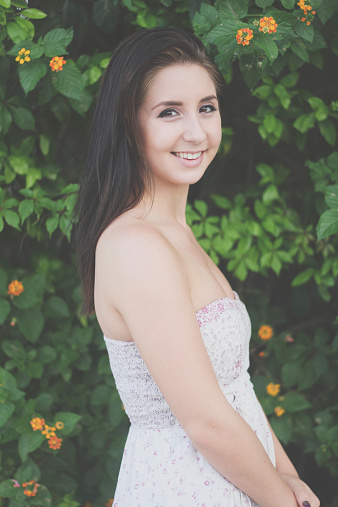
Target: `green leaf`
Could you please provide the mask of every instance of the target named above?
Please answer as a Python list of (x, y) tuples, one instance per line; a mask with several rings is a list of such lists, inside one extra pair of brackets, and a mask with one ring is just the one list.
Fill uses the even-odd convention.
[(6, 273), (6, 272), (1, 269), (0, 270), (0, 296), (6, 296), (7, 298), (8, 282), (8, 277)]
[(7, 209), (3, 211), (3, 216), (7, 224), (12, 227), (16, 229), (20, 230), (19, 224), (20, 220), (19, 215), (15, 212)]
[(294, 392), (289, 392), (284, 396), (283, 405), (283, 406), (287, 411), (292, 412), (296, 412), (304, 410), (312, 407), (312, 405), (302, 394)]
[(281, 2), (284, 8), (291, 10), (294, 9), (295, 0), (281, 0)]
[(8, 479), (3, 481), (0, 483), (0, 496), (4, 498), (11, 498), (17, 495), (17, 488), (14, 487), (14, 484), (12, 479)]
[(39, 350), (39, 359), (42, 363), (47, 364), (51, 362), (57, 357), (57, 353), (55, 349), (52, 347), (47, 345), (43, 345)]
[(13, 107), (11, 108), (12, 112), (14, 121), (17, 126), (22, 129), (27, 130), (33, 130), (35, 127), (35, 120), (33, 114), (28, 110), (24, 108), (20, 107)]
[(225, 2), (220, 2), (220, 12), (222, 16), (222, 20), (225, 19), (238, 18), (240, 19), (246, 16), (248, 11), (248, 0), (228, 0)]
[[(277, 437), (283, 444), (287, 444), (289, 441), (292, 435), (293, 431), (293, 425), (291, 419), (286, 417), (286, 414), (282, 414), (284, 415), (278, 418), (274, 417), (271, 420), (271, 425)], [(283, 402), (282, 407), (283, 408), (285, 408)]]
[(309, 63), (309, 56), (308, 51), (303, 41), (299, 39), (293, 39), (291, 43), (291, 50), (300, 58), (308, 63)]
[(294, 128), (298, 130), (299, 132), (304, 133), (308, 131), (310, 129), (314, 127), (315, 123), (315, 117), (313, 113), (311, 114), (303, 114), (299, 116), (298, 117), (294, 122), (293, 124)]
[(70, 99), (69, 102), (72, 108), (79, 114), (83, 116), (84, 116), (90, 107), (93, 101), (93, 96), (88, 90), (84, 89), (80, 95), (75, 99)]
[(284, 86), (280, 84), (277, 84), (274, 88), (274, 92), (280, 100), (281, 103), (284, 109), (288, 109), (290, 105), (291, 101), (290, 95)]
[(1, 403), (0, 418), (0, 427), (1, 427), (6, 423), (13, 413), (15, 409), (15, 405), (12, 403), (10, 402), (6, 403)]
[(334, 125), (330, 119), (326, 118), (325, 120), (319, 122), (318, 125), (321, 134), (324, 138), (330, 145), (334, 146), (336, 142), (336, 131)]
[(290, 88), (294, 87), (297, 83), (299, 79), (299, 74), (297, 73), (291, 73), (285, 76), (280, 80), (280, 84), (286, 88)]
[(318, 8), (316, 8), (316, 11), (321, 22), (324, 24), (332, 17), (335, 11), (337, 4), (336, 5), (336, 0), (324, 0)]
[(219, 208), (224, 209), (226, 210), (231, 209), (231, 204), (230, 200), (225, 197), (220, 195), (213, 194), (210, 196), (213, 201)]
[(7, 18), (6, 20), (6, 15), (2, 7), (0, 7), (0, 25), (3, 25), (3, 29), (5, 24), (6, 26)]
[(76, 425), (79, 421), (81, 418), (81, 416), (73, 413), (67, 412), (58, 412), (54, 417), (54, 422), (58, 422), (59, 421), (64, 423), (64, 428), (61, 430), (62, 434), (66, 435), (71, 433)]
[(31, 308), (26, 310), (19, 310), (17, 314), (17, 325), (19, 329), (25, 337), (28, 340), (33, 343), (37, 341), (42, 331), (44, 324), (45, 320), (43, 314), (39, 309), (35, 308)]
[(15, 16), (15, 21), (22, 29), (26, 31), (26, 37), (30, 42), (33, 38), (35, 33), (35, 28), (32, 22), (20, 16), (16, 17)]
[[(239, 59), (239, 64), (242, 75), (245, 82), (252, 92), (254, 87), (255, 87), (261, 76), (260, 68), (257, 64), (256, 57), (254, 53), (246, 53), (242, 52)], [(244, 50), (245, 52), (245, 47)]]
[(208, 209), (207, 204), (203, 201), (199, 200), (195, 200), (194, 203), (194, 207), (199, 213), (202, 218), (205, 218), (207, 214)]
[(274, 0), (255, 0), (256, 5), (264, 9), (269, 6), (273, 4), (274, 2)]
[(336, 210), (338, 209), (338, 185), (331, 185), (326, 188), (326, 190), (325, 201), (328, 206)]
[(2, 325), (5, 321), (10, 312), (11, 308), (9, 302), (1, 298), (0, 301), (0, 325)]
[(255, 41), (255, 44), (261, 48), (272, 63), (276, 59), (278, 55), (278, 50), (277, 46), (272, 37), (271, 34), (260, 34)]
[(12, 115), (9, 109), (1, 104), (0, 105), (0, 133), (1, 131), (5, 134), (7, 133), (12, 122)]
[(66, 303), (63, 299), (58, 296), (51, 296), (46, 302), (44, 305), (44, 311), (47, 316), (54, 318), (62, 318), (69, 317), (69, 311), (68, 307)]
[(25, 40), (26, 39), (28, 34), (26, 29), (19, 25), (18, 23), (14, 22), (8, 22), (6, 26), (7, 31), (8, 35), (10, 38), (14, 43), (18, 43)]
[(270, 184), (266, 189), (263, 194), (262, 199), (264, 204), (267, 205), (271, 204), (271, 202), (277, 199), (279, 199), (279, 194), (278, 190), (276, 186), (272, 184)]
[(46, 228), (49, 234), (50, 237), (57, 228), (59, 224), (60, 216), (59, 214), (56, 214), (51, 217), (49, 217), (46, 221)]
[(316, 229), (318, 239), (320, 240), (338, 232), (338, 210), (332, 209), (326, 211), (321, 215), (318, 223)]
[(33, 213), (34, 209), (34, 201), (30, 199), (25, 199), (20, 203), (18, 211), (21, 219), (21, 223), (22, 223)]
[(97, 82), (100, 78), (102, 74), (102, 70), (98, 67), (96, 66), (94, 66), (90, 69), (89, 74), (89, 84), (91, 85)]
[(20, 457), (22, 461), (26, 461), (29, 454), (39, 448), (46, 439), (39, 430), (35, 431), (32, 430), (30, 433), (24, 434), (21, 435), (18, 442), (18, 450)]
[(314, 273), (314, 269), (312, 268), (307, 268), (307, 269), (300, 273), (292, 280), (291, 285), (293, 286), (297, 286), (305, 284), (305, 283), (313, 277)]
[(45, 54), (47, 57), (62, 56), (69, 53), (66, 50), (66, 48), (71, 42), (73, 38), (73, 28), (63, 29), (58, 28), (52, 30), (46, 34), (43, 40), (45, 48)]
[(300, 368), (300, 364), (295, 362), (289, 362), (284, 364), (282, 368), (281, 375), (282, 382), (284, 387), (290, 387), (297, 384), (299, 376)]
[(11, 4), (11, 0), (0, 0), (0, 5), (5, 8), (9, 8)]
[(270, 114), (269, 114), (265, 116), (263, 120), (263, 124), (265, 129), (268, 133), (273, 133), (276, 126), (276, 118), (274, 115)]
[(44, 77), (47, 71), (47, 68), (45, 64), (38, 60), (32, 60), (30, 63), (24, 64), (20, 66), (18, 72), (21, 85), (25, 93), (26, 94), (34, 89), (42, 77)]
[(308, 25), (304, 22), (300, 21), (295, 24), (294, 29), (297, 34), (303, 39), (307, 41), (312, 42), (314, 37), (314, 30), (312, 25)]
[(48, 15), (43, 12), (35, 8), (29, 8), (21, 11), (20, 14), (23, 15), (28, 18), (33, 19), (42, 19), (46, 17)]
[(55, 89), (63, 95), (70, 98), (78, 99), (83, 91), (84, 86), (81, 73), (78, 68), (69, 64), (63, 67), (62, 71), (54, 72), (52, 78), (52, 83)]

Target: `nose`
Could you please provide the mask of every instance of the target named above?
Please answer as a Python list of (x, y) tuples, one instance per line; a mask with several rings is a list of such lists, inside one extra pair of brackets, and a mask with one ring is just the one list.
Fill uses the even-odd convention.
[(199, 144), (203, 143), (206, 139), (207, 135), (205, 131), (202, 127), (200, 119), (196, 117), (190, 117), (186, 118), (184, 127), (183, 140), (189, 142), (191, 142), (195, 144)]

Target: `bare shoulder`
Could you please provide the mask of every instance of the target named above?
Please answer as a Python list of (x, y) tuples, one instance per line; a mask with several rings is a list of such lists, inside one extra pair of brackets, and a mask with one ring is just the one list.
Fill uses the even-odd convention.
[(170, 257), (174, 263), (178, 257), (172, 245), (159, 229), (144, 221), (129, 218), (112, 224), (103, 232), (98, 242), (96, 250), (96, 255), (97, 261), (102, 262), (108, 261), (110, 265), (114, 260), (117, 264), (117, 268), (121, 268), (126, 263), (130, 268), (132, 264), (137, 264), (144, 263), (146, 259), (153, 261), (157, 258), (164, 256), (167, 261)]

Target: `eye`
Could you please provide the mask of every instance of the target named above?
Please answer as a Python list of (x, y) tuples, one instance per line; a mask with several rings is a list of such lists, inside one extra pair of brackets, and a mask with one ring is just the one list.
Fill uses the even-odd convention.
[(206, 104), (208, 105), (204, 105), (200, 108), (200, 112), (205, 113), (210, 113), (216, 111), (216, 108), (211, 104)]
[(177, 111), (173, 110), (175, 109), (168, 108), (161, 112), (158, 117), (164, 118), (168, 118), (173, 117), (178, 115)]

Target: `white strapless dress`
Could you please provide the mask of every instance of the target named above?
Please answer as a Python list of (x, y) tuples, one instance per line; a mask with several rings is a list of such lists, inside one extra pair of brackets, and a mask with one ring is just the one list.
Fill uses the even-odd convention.
[[(134, 342), (127, 342), (108, 339), (104, 337), (109, 355), (110, 364), (121, 399), (131, 423), (125, 447), (113, 504), (114, 507), (191, 507), (195, 506), (208, 507), (257, 507), (256, 503), (219, 473), (196, 449), (170, 409), (144, 363)], [(196, 314), (203, 340), (222, 391), (227, 400), (252, 428), (260, 440), (273, 464), (275, 465), (275, 457), (272, 437), (265, 416), (255, 395), (248, 371), (249, 363), (249, 344), (251, 333), (250, 319), (244, 304), (235, 292), (235, 299), (223, 298), (215, 301), (200, 310)]]

